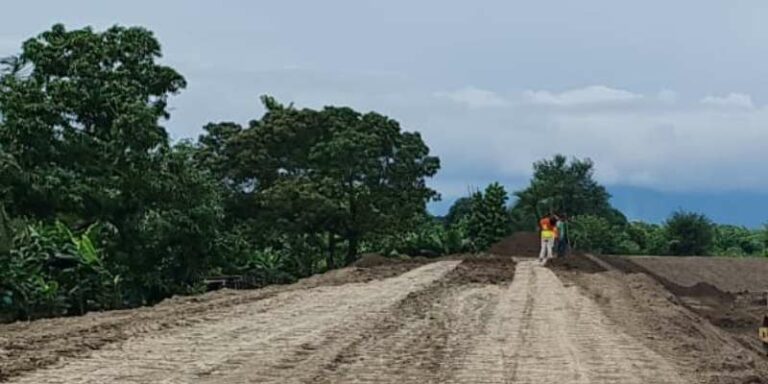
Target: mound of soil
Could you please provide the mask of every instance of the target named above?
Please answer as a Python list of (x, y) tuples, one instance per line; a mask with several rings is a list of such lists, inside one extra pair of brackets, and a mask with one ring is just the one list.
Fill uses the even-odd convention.
[(515, 270), (515, 263), (510, 257), (496, 256), (491, 255), (489, 256), (467, 256), (450, 274), (449, 278), (453, 283), (458, 284), (478, 283), (483, 284), (500, 284), (512, 281)]
[(541, 244), (539, 236), (536, 232), (516, 232), (491, 246), (489, 253), (497, 255), (506, 256), (532, 257), (536, 257), (539, 255)]
[[(683, 271), (669, 272), (664, 277), (638, 263), (636, 259), (614, 256), (601, 256), (599, 258), (625, 274), (645, 274), (665, 288), (671, 295), (670, 300), (705, 318), (712, 324), (728, 332), (745, 347), (755, 352), (763, 354), (764, 348), (755, 336), (765, 310), (764, 292), (731, 292), (723, 290), (708, 282), (699, 281), (692, 285), (684, 285), (665, 277), (682, 275)], [(695, 263), (707, 261), (702, 258), (688, 258), (687, 266), (694, 271), (701, 267)], [(737, 274), (729, 277), (733, 280), (738, 280), (741, 276)], [(725, 283), (734, 284), (726, 279), (721, 279)], [(680, 259), (672, 261), (680, 264)]]
[[(722, 305), (702, 299), (675, 295), (652, 276), (644, 273), (622, 273), (618, 271), (595, 274), (576, 273), (561, 271), (557, 274), (566, 282), (577, 286), (599, 304), (606, 315), (627, 333), (697, 378), (689, 382), (717, 384), (768, 383), (768, 362), (756, 336), (756, 323), (743, 322), (745, 318)], [(611, 264), (621, 264), (621, 257), (601, 256), (601, 260), (615, 259), (620, 261)], [(697, 287), (703, 292), (712, 288)], [(745, 325), (749, 333), (740, 332)], [(711, 315), (717, 315), (722, 317), (712, 319)]]
[(768, 290), (768, 264), (768, 259), (762, 258), (690, 257), (648, 256), (628, 257), (633, 262), (649, 270), (678, 284), (686, 286), (692, 286), (699, 282), (706, 282), (713, 285), (723, 291), (734, 293), (743, 291), (764, 292)]
[(583, 255), (579, 254), (573, 254), (568, 256), (555, 258), (548, 261), (546, 266), (552, 269), (557, 270), (576, 271), (586, 273), (593, 273), (604, 272), (607, 270), (597, 263)]
[(728, 292), (721, 290), (714, 285), (707, 282), (698, 282), (691, 286), (687, 286), (679, 284), (657, 274), (645, 267), (625, 257), (609, 256), (597, 256), (603, 261), (624, 273), (644, 273), (650, 276), (659, 283), (676, 296), (695, 297), (710, 297), (722, 302), (730, 306), (734, 299), (734, 295)]

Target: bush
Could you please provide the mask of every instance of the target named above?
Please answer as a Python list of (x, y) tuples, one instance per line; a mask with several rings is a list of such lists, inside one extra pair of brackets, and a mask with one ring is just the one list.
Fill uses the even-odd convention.
[(640, 222), (631, 222), (627, 229), (626, 233), (631, 240), (638, 245), (639, 251), (634, 254), (657, 255), (668, 255), (669, 249), (665, 228), (659, 225)]
[(744, 227), (729, 225), (717, 225), (714, 232), (713, 247), (713, 253), (720, 256), (745, 256), (758, 255), (763, 252), (763, 240), (761, 231), (754, 231)]
[(121, 305), (121, 277), (106, 268), (103, 259), (103, 254), (98, 242), (99, 234), (107, 232), (104, 226), (99, 224), (90, 226), (87, 230), (79, 234), (74, 234), (67, 226), (60, 222), (52, 224), (37, 223), (25, 225), (16, 233), (10, 252), (0, 258), (0, 306), (1, 312), (11, 313), (14, 318), (32, 318), (57, 315), (82, 314), (90, 310), (112, 309)]
[(707, 255), (711, 253), (715, 230), (714, 225), (710, 219), (704, 215), (692, 212), (678, 211), (673, 214), (665, 223), (667, 238), (669, 242), (669, 249), (671, 254), (677, 256), (700, 255)]
[(613, 232), (613, 228), (607, 220), (599, 216), (591, 215), (580, 215), (572, 218), (570, 222), (570, 234), (573, 247), (580, 250), (597, 253), (609, 252), (614, 246), (616, 238)]
[(510, 233), (512, 228), (510, 216), (506, 206), (508, 195), (503, 186), (496, 181), (486, 187), (484, 193), (476, 192), (472, 197), (471, 211), (468, 217), (468, 234), (475, 250), (483, 251)]

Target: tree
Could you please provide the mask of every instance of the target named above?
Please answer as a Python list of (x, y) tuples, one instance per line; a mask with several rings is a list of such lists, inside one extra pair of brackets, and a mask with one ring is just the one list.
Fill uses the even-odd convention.
[(476, 249), (480, 250), (484, 250), (505, 236), (510, 233), (510, 222), (506, 204), (508, 197), (507, 193), (502, 185), (497, 182), (495, 182), (487, 186), (484, 193), (478, 192), (473, 195), (472, 200), (472, 210), (468, 220), (469, 237), (475, 245)]
[(125, 273), (131, 303), (152, 302), (173, 293), (186, 291), (208, 268), (221, 211), (215, 180), (192, 161), (189, 149), (170, 147), (168, 135), (159, 120), (168, 118), (167, 99), (186, 86), (185, 79), (172, 68), (156, 63), (161, 56), (160, 45), (151, 32), (141, 28), (112, 27), (100, 33), (88, 28), (67, 31), (61, 24), (25, 42), (19, 55), (8, 61), (0, 81), (0, 115), (3, 119), (0, 134), (0, 151), (12, 159), (15, 168), (5, 193), (10, 216), (36, 218), (48, 222), (60, 219), (77, 231), (96, 222), (105, 223), (116, 232), (105, 248), (105, 263), (116, 272)]
[(585, 215), (596, 215), (606, 218), (613, 225), (626, 225), (626, 218), (618, 211), (612, 208), (609, 202), (610, 196), (606, 189), (593, 179), (594, 165), (591, 160), (572, 159), (570, 162), (565, 156), (557, 155), (552, 160), (542, 160), (534, 163), (534, 173), (529, 186), (521, 191), (514, 193), (517, 199), (511, 213), (517, 222), (515, 226), (519, 229), (528, 229), (531, 223), (536, 223), (539, 217), (551, 212), (564, 213), (570, 216)]
[(725, 225), (714, 225), (713, 253), (720, 256), (748, 256), (762, 253), (763, 248), (761, 232), (757, 230), (751, 230), (743, 226)]
[(671, 254), (677, 256), (700, 255), (708, 255), (712, 249), (714, 237), (714, 226), (711, 220), (704, 215), (691, 212), (677, 211), (666, 221), (665, 226)]
[(327, 107), (319, 111), (285, 106), (270, 97), (263, 97), (266, 114), (243, 129), (221, 125), (209, 125), (209, 133), (200, 140), (209, 148), (219, 148), (219, 161), (222, 179), (228, 180), (244, 209), (268, 225), (296, 235), (324, 236), (328, 238), (329, 255), (333, 254), (337, 238), (347, 243), (346, 264), (355, 260), (360, 242), (367, 236), (403, 230), (414, 225), (414, 219), (425, 212), (425, 203), (438, 195), (426, 186), (425, 179), (434, 175), (439, 167), (439, 158), (429, 155), (429, 150), (418, 133), (402, 132), (396, 121), (374, 112), (362, 114), (349, 108)]
[(768, 224), (764, 224), (763, 227), (760, 232), (761, 233), (762, 245), (762, 256), (767, 257), (768, 257)]
[(669, 245), (666, 237), (665, 228), (657, 224), (651, 224), (638, 221), (634, 221), (627, 227), (626, 232), (630, 240), (639, 246), (639, 253), (649, 255), (665, 255), (669, 253)]
[(5, 208), (0, 200), (0, 258), (8, 256), (12, 247), (12, 232), (11, 234), (9, 219), (5, 211)]
[(571, 236), (571, 240), (574, 248), (581, 250), (600, 254), (611, 250), (617, 240), (610, 223), (603, 217), (592, 215), (579, 215), (574, 217), (570, 220)]
[(188, 291), (204, 277), (215, 263), (214, 257), (221, 256), (216, 246), (224, 213), (219, 186), (208, 171), (199, 167), (194, 158), (195, 150), (189, 143), (183, 142), (173, 147), (157, 153), (154, 170), (144, 177), (150, 187), (143, 193), (142, 208), (129, 215), (119, 234), (122, 240), (113, 249), (117, 262), (128, 267), (131, 272), (128, 283), (132, 287), (141, 287), (131, 292), (136, 300), (152, 302), (174, 293)]
[(445, 224), (450, 226), (458, 223), (462, 220), (467, 219), (471, 215), (473, 208), (473, 201), (472, 197), (461, 197), (454, 202), (449, 209), (448, 213), (445, 217)]
[(73, 214), (88, 222), (106, 218), (119, 220), (124, 211), (136, 208), (135, 197), (141, 193), (143, 176), (151, 167), (150, 154), (168, 143), (167, 133), (158, 123), (159, 118), (167, 118), (167, 97), (185, 87), (184, 78), (172, 69), (155, 63), (160, 56), (160, 45), (150, 32), (141, 28), (114, 27), (100, 33), (88, 28), (68, 31), (61, 25), (54, 25), (52, 29), (24, 42), (21, 54), (12, 61), (12, 67), (0, 79), (0, 113), (3, 117), (3, 128), (0, 132), (0, 147), (15, 158), (23, 174), (12, 188), (13, 204), (11, 214), (32, 215), (43, 218)]

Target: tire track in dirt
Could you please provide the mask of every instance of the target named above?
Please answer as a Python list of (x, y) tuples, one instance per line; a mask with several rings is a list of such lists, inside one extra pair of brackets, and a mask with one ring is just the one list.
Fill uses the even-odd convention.
[(169, 331), (164, 334), (151, 334), (106, 347), (89, 357), (68, 361), (12, 379), (10, 383), (50, 384), (57, 383), (103, 383), (107, 382), (136, 383), (160, 382), (167, 383), (274, 383), (297, 382), (297, 374), (314, 365), (326, 364), (363, 331), (368, 324), (376, 324), (411, 293), (422, 290), (454, 269), (460, 261), (443, 261), (421, 267), (394, 278), (362, 284), (351, 284), (285, 292), (248, 305), (239, 305), (211, 315), (203, 323)]
[(477, 339), (474, 348), (461, 362), (462, 366), (448, 382), (453, 383), (633, 383), (687, 383), (665, 359), (645, 347), (610, 323), (601, 313), (597, 305), (573, 288), (566, 288), (551, 270), (538, 266), (533, 260), (518, 263), (514, 280), (502, 297), (490, 322), (487, 334)]
[[(31, 371), (55, 364), (62, 358), (74, 359), (87, 357), (96, 351), (115, 343), (173, 329), (186, 327), (218, 318), (220, 313), (227, 313), (232, 306), (249, 305), (282, 293), (325, 286), (336, 286), (354, 283), (363, 283), (397, 276), (426, 263), (421, 261), (396, 261), (391, 259), (363, 257), (355, 266), (334, 270), (302, 280), (295, 284), (270, 286), (255, 290), (222, 290), (194, 296), (173, 297), (153, 306), (122, 310), (89, 313), (83, 316), (43, 319), (30, 322), (19, 322), (8, 324), (0, 324), (0, 382), (26, 371)], [(281, 300), (271, 305), (288, 305), (288, 300)]]
[(308, 382), (315, 383), (443, 383), (450, 377), (458, 359), (464, 355), (476, 337), (483, 332), (504, 290), (502, 284), (506, 284), (514, 277), (514, 263), (511, 258), (487, 257), (467, 259), (443, 279), (436, 281), (427, 289), (409, 294), (395, 309), (392, 313), (342, 350), (336, 357)]

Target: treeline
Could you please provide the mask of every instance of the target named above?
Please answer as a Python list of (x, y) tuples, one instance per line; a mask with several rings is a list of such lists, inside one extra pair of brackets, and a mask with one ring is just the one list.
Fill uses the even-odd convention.
[(407, 232), (426, 218), (425, 203), (438, 195), (424, 181), (439, 171), (439, 158), (432, 156), (418, 133), (404, 132), (395, 120), (376, 113), (361, 113), (349, 108), (300, 109), (264, 96), (265, 114), (244, 126), (232, 122), (210, 123), (198, 140), (173, 144), (161, 122), (170, 117), (167, 99), (187, 86), (184, 77), (172, 68), (159, 64), (162, 48), (151, 32), (141, 28), (114, 27), (101, 32), (88, 28), (70, 31), (59, 25), (23, 43), (20, 54), (3, 60), (0, 78), (0, 320), (78, 314), (89, 311), (151, 304), (171, 295), (203, 292), (206, 275), (239, 275), (255, 285), (285, 282), (354, 262), (362, 251), (381, 248), (394, 233)]
[(422, 249), (425, 254), (440, 253), (440, 239), (456, 237), (458, 233), (466, 237), (463, 241), (453, 241), (449, 244), (463, 244), (464, 248), (453, 247), (451, 251), (480, 251), (508, 234), (517, 231), (537, 231), (538, 218), (550, 212), (568, 216), (569, 237), (572, 247), (580, 251), (621, 255), (722, 256), (768, 256), (768, 225), (761, 229), (751, 229), (740, 226), (716, 224), (704, 215), (693, 212), (677, 211), (661, 224), (651, 224), (637, 221), (631, 222), (619, 211), (611, 206), (609, 193), (593, 179), (594, 164), (588, 160), (570, 159), (559, 155), (535, 163), (532, 180), (527, 187), (514, 193), (512, 205), (505, 205), (510, 196), (497, 182), (489, 185), (485, 191), (479, 191), (456, 201), (438, 225), (433, 223), (420, 233), (428, 232), (432, 234), (418, 236), (421, 245), (409, 247)]

